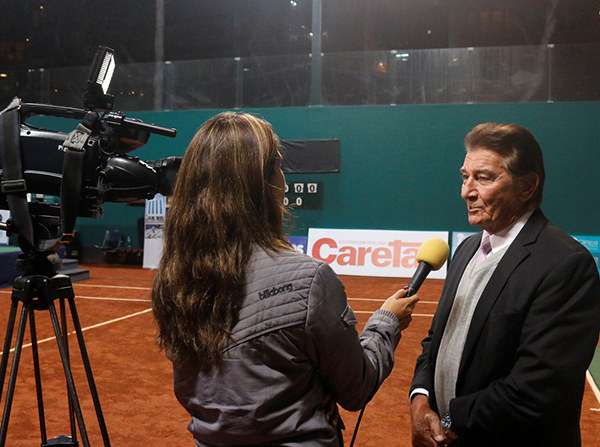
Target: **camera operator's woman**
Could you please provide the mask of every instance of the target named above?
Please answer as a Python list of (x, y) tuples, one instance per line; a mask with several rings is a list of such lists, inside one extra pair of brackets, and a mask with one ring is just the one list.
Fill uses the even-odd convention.
[(305, 445), (342, 446), (336, 402), (350, 411), (360, 410), (369, 400), (393, 368), (394, 354), (402, 330), (408, 326), (417, 297), (404, 298), (405, 289), (396, 292), (370, 317), (360, 337), (355, 328), (357, 321), (347, 301), (343, 285), (329, 266), (293, 250), (283, 233), (285, 179), (281, 169), (280, 144), (269, 123), (250, 114), (225, 112), (209, 120), (193, 138), (183, 159), (167, 219), (163, 255), (154, 283), (152, 295), (154, 314), (159, 326), (158, 344), (174, 364), (175, 395), (193, 418), (188, 428), (199, 446), (255, 445), (294, 446)]

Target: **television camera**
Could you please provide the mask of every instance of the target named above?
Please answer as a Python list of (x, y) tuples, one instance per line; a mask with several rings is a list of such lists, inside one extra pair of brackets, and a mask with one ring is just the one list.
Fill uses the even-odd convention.
[[(102, 216), (102, 204), (106, 202), (130, 202), (142, 199), (151, 199), (157, 193), (170, 195), (182, 157), (172, 157), (151, 161), (143, 161), (127, 154), (146, 144), (151, 134), (174, 137), (177, 130), (143, 122), (137, 119), (127, 117), (121, 112), (112, 111), (115, 98), (107, 93), (114, 66), (114, 50), (101, 46), (95, 56), (84, 97), (84, 109), (43, 104), (24, 103), (16, 96), (9, 106), (0, 112), (0, 164), (1, 172), (0, 209), (9, 209), (12, 217), (0, 229), (19, 235), (19, 245), (24, 252), (51, 252), (71, 239), (77, 217), (97, 218)], [(37, 128), (27, 123), (28, 119), (35, 114), (80, 120), (78, 126), (69, 134)], [(27, 200), (28, 193), (60, 197), (59, 203), (44, 203)]]
[[(42, 447), (79, 446), (75, 421), (84, 447), (90, 445), (71, 370), (67, 337), (67, 302), (69, 307), (104, 445), (111, 447), (85, 345), (70, 278), (57, 272), (62, 262), (56, 252), (61, 243), (68, 243), (72, 236), (77, 217), (102, 217), (102, 204), (106, 202), (128, 202), (151, 198), (158, 193), (169, 195), (172, 191), (181, 161), (181, 157), (169, 157), (153, 161), (143, 161), (127, 154), (146, 144), (151, 134), (176, 137), (176, 130), (142, 122), (113, 111), (114, 97), (107, 92), (114, 67), (114, 50), (101, 46), (94, 58), (82, 109), (42, 104), (24, 103), (16, 96), (9, 106), (0, 112), (0, 209), (10, 210), (11, 217), (0, 228), (9, 234), (17, 234), (21, 252), (16, 268), (26, 273), (14, 280), (9, 318), (0, 364), (0, 397), (2, 395), (18, 308), (22, 304), (0, 431), (0, 447), (4, 447), (27, 320), (30, 320)], [(49, 311), (65, 374), (68, 391), (71, 435), (47, 439), (35, 325), (35, 311)], [(77, 127), (69, 133), (40, 129), (26, 122), (34, 114), (79, 120)], [(57, 203), (39, 202), (28, 200), (34, 193), (58, 197)], [(60, 318), (54, 303), (55, 299), (59, 301)]]

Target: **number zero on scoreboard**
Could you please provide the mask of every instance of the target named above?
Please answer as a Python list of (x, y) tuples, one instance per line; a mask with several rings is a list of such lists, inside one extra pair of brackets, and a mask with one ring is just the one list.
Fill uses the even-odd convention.
[(292, 209), (300, 209), (323, 210), (323, 181), (311, 182), (306, 182), (290, 181), (286, 183), (284, 205)]

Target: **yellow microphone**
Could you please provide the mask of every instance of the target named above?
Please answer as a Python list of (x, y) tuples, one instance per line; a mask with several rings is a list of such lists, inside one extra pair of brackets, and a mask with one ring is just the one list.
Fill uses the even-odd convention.
[(415, 294), (423, 283), (429, 273), (433, 270), (439, 270), (447, 260), (450, 250), (448, 243), (440, 238), (429, 238), (423, 242), (417, 254), (417, 260), (419, 263), (417, 269), (408, 285), (407, 297)]

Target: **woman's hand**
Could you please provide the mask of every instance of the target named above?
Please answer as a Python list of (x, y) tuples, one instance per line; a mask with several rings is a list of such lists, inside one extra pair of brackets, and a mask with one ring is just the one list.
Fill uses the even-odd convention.
[(396, 292), (385, 301), (381, 307), (381, 309), (389, 310), (396, 315), (400, 323), (400, 330), (402, 331), (408, 327), (412, 319), (412, 313), (416, 304), (419, 300), (418, 295), (414, 295), (405, 299), (408, 287), (404, 287)]

